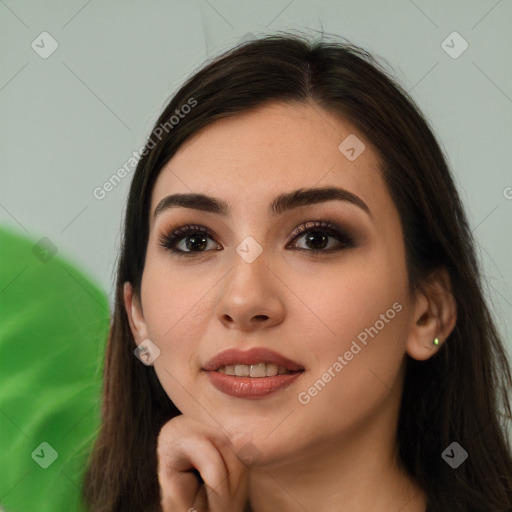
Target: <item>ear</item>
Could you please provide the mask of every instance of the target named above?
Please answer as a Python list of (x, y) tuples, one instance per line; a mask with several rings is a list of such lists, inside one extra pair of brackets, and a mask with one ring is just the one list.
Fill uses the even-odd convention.
[(124, 300), (125, 308), (128, 318), (131, 331), (137, 345), (149, 337), (144, 319), (142, 308), (140, 301), (136, 294), (133, 293), (133, 288), (130, 282), (124, 282)]
[[(435, 271), (415, 294), (415, 300), (413, 321), (407, 341), (406, 348), (408, 355), (417, 360), (425, 360), (431, 357), (447, 339), (456, 325), (457, 313), (457, 306), (451, 290), (451, 284), (449, 275), (445, 267)], [(439, 346), (432, 343), (436, 337), (439, 341)]]

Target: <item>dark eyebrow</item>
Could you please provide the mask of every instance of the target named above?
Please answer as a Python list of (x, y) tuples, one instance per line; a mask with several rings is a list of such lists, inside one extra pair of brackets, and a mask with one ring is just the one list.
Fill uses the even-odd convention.
[[(337, 200), (351, 203), (359, 207), (371, 216), (370, 210), (366, 203), (358, 196), (353, 193), (341, 188), (335, 187), (324, 187), (322, 188), (300, 189), (281, 194), (274, 199), (270, 205), (269, 210), (269, 215), (276, 216), (295, 208), (316, 204), (332, 200)], [(223, 200), (202, 194), (198, 193), (179, 193), (167, 196), (160, 201), (157, 206), (154, 213), (155, 217), (165, 210), (172, 208), (179, 207), (188, 208), (218, 214), (226, 217), (229, 213), (229, 204)]]

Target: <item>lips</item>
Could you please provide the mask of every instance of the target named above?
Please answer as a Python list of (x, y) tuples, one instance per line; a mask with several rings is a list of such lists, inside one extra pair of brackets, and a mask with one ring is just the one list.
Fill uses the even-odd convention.
[(207, 371), (215, 371), (224, 366), (249, 365), (260, 365), (258, 364), (274, 365), (285, 368), (291, 372), (303, 371), (305, 367), (273, 351), (263, 348), (254, 348), (246, 351), (242, 351), (238, 349), (228, 349), (218, 354), (203, 365), (203, 369)]
[(212, 385), (224, 394), (238, 398), (250, 399), (263, 398), (276, 392), (285, 389), (305, 371), (303, 366), (275, 352), (262, 348), (255, 348), (247, 351), (242, 351), (238, 349), (230, 349), (222, 352), (204, 364), (203, 369), (207, 374)]

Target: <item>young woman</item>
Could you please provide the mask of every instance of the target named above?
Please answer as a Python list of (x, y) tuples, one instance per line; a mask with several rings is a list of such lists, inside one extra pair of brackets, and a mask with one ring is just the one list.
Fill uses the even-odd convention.
[(91, 511), (253, 511), (506, 512), (512, 510), (512, 456), (506, 430), (511, 413), (508, 393), (512, 382), (506, 351), (484, 300), (471, 231), (446, 161), (429, 126), (407, 94), (366, 51), (341, 41), (312, 41), (295, 35), (279, 34), (244, 43), (209, 62), (183, 85), (163, 112), (141, 153), (129, 194), (117, 280), (115, 310), (106, 352), (103, 422), (83, 487)]

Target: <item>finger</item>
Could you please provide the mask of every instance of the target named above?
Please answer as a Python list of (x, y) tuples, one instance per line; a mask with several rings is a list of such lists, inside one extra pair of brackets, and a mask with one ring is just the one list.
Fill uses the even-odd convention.
[(247, 476), (247, 467), (240, 459), (235, 451), (230, 439), (226, 436), (215, 433), (215, 440), (209, 439), (214, 445), (223, 461), (226, 470), (224, 480), (216, 487), (212, 487), (205, 483), (207, 500), (209, 506), (208, 510), (212, 512), (241, 512), (244, 508), (247, 501), (247, 491), (248, 487)]
[(186, 505), (190, 506), (199, 491), (201, 484), (194, 472), (194, 468), (198, 471), (206, 487), (211, 490), (212, 499), (217, 500), (216, 496), (229, 495), (228, 478), (228, 472), (223, 459), (216, 447), (209, 439), (193, 436), (184, 439), (169, 441), (162, 440), (159, 444), (158, 450), (159, 454), (159, 479), (162, 490), (162, 498), (171, 502), (172, 500), (181, 506)]
[[(204, 510), (213, 511), (242, 510), (247, 498), (247, 486), (246, 467), (236, 454), (230, 438), (218, 429), (183, 416), (179, 416), (168, 422), (161, 430), (158, 443), (160, 480), (163, 489), (179, 497), (180, 503), (189, 504), (192, 497), (196, 495), (196, 500), (206, 494), (208, 505)], [(197, 480), (190, 478), (195, 467), (205, 485), (200, 485)], [(203, 510), (197, 506), (195, 510)]]

